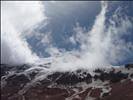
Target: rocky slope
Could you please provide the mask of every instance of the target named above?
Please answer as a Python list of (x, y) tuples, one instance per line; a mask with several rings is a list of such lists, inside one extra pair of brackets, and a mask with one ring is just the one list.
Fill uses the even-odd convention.
[(133, 100), (133, 64), (127, 64), (127, 65), (116, 68), (113, 67), (108, 69), (97, 69), (92, 72), (90, 72), (85, 69), (80, 69), (75, 71), (67, 72), (56, 72), (58, 71), (52, 72), (48, 71), (46, 66), (40, 65), (38, 66), (40, 67), (32, 67), (32, 65), (11, 66), (7, 65), (1, 64), (1, 100)]

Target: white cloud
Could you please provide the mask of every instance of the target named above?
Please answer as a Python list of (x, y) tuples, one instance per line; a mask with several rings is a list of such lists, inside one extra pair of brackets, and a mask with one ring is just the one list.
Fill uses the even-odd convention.
[(43, 13), (42, 4), (38, 1), (2, 1), (1, 4), (1, 25), (2, 32), (1, 33), (1, 63), (12, 64), (17, 64), (30, 63), (39, 58), (31, 51), (31, 50), (26, 41), (23, 37), (25, 33), (23, 33), (24, 31), (29, 30), (34, 27), (41, 21), (47, 18), (43, 15)]
[(46, 45), (50, 44), (52, 39), (51, 40), (52, 36), (51, 38), (51, 33), (45, 33), (47, 34), (42, 34), (41, 41), (42, 44)]
[[(57, 48), (52, 45), (51, 40), (50, 33), (43, 35), (37, 33), (36, 36), (40, 38), (42, 44), (47, 45), (46, 47), (48, 48), (44, 48), (46, 52), (48, 52), (51, 56), (49, 59), (51, 63), (51, 70), (56, 70), (60, 71), (73, 70), (81, 68), (86, 68), (90, 70), (100, 67), (110, 66), (115, 63), (119, 62), (126, 59), (126, 54), (132, 55), (132, 52), (133, 44), (129, 42), (125, 42), (121, 37), (123, 34), (127, 35), (130, 28), (132, 28), (132, 24), (130, 20), (129, 20), (127, 16), (121, 16), (117, 17), (120, 12), (115, 13), (109, 21), (111, 23), (107, 29), (105, 21), (106, 19), (106, 14), (108, 10), (108, 3), (106, 2), (102, 2), (101, 4), (102, 8), (100, 13), (99, 14), (96, 18), (93, 26), (91, 30), (86, 31), (83, 27), (80, 27), (77, 23), (77, 25), (74, 29), (74, 30), (76, 34), (71, 37), (70, 36), (70, 41), (74, 44), (78, 43), (77, 42), (81, 44), (80, 49), (81, 50), (75, 50), (69, 51), (61, 50)], [(2, 56), (2, 63), (15, 64), (27, 63), (31, 62), (31, 63), (37, 59), (43, 60), (45, 58), (40, 58), (33, 53), (28, 45), (28, 44), (23, 37), (24, 34), (23, 31), (31, 29), (41, 21), (47, 18), (43, 14), (42, 7), (41, 3), (37, 1), (33, 2), (29, 1), (30, 2), (11, 2), (7, 1), (3, 2), (2, 0), (2, 42), (1, 44), (2, 48), (1, 52)], [(116, 23), (120, 23), (120, 25), (116, 27)]]
[[(74, 70), (80, 68), (86, 68), (90, 70), (92, 70), (98, 67), (107, 67), (112, 66), (113, 63), (114, 65), (117, 63), (118, 63), (127, 59), (127, 56), (133, 56), (132, 53), (133, 44), (130, 42), (125, 42), (125, 40), (120, 37), (123, 35), (128, 35), (128, 30), (132, 28), (132, 24), (128, 17), (126, 15), (124, 16), (119, 16), (121, 12), (117, 13), (114, 13), (114, 14), (110, 20), (111, 23), (107, 29), (106, 22), (106, 14), (108, 10), (108, 4), (107, 2), (103, 2), (101, 3), (102, 7), (100, 14), (97, 16), (93, 26), (91, 30), (88, 30), (88, 32), (85, 32), (83, 28), (78, 25), (74, 28), (74, 30), (77, 34), (70, 37), (70, 41), (74, 44), (77, 42), (79, 42), (81, 44), (80, 48), (82, 49), (80, 50), (74, 50), (70, 52), (63, 52), (60, 57), (56, 57), (52, 64), (52, 68), (56, 70)], [(116, 27), (116, 23), (119, 23), (120, 25)]]

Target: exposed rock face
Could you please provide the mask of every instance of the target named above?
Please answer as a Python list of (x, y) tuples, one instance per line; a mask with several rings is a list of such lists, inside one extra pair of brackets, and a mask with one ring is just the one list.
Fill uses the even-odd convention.
[(99, 88), (95, 88), (97, 89), (92, 89), (91, 93), (90, 94), (91, 97), (95, 97), (96, 98), (100, 97), (100, 93), (103, 91)]
[(94, 74), (95, 75), (90, 74), (87, 70), (82, 69), (71, 72), (56, 72), (50, 73), (52, 72), (45, 72), (41, 70), (42, 66), (38, 68), (34, 68), (28, 69), (31, 67), (28, 65), (16, 66), (12, 67), (7, 65), (1, 65), (1, 100), (133, 100), (133, 64), (128, 64), (124, 67), (108, 69), (97, 69), (93, 72)]
[(62, 73), (64, 72), (55, 72), (54, 74), (50, 75), (49, 74), (47, 78), (53, 81), (58, 84), (69, 85), (74, 85), (80, 82), (84, 82), (89, 83), (92, 81), (92, 77), (89, 73), (83, 72), (83, 74), (81, 74), (85, 77), (80, 76), (82, 77), (76, 75), (80, 73), (76, 72), (77, 73), (66, 72)]
[(98, 100), (132, 100), (133, 98), (133, 82), (129, 80), (125, 80), (123, 83), (119, 83), (121, 82), (111, 84), (111, 86), (112, 90), (110, 92), (111, 94), (104, 97), (105, 98), (95, 99)]
[(108, 73), (106, 72), (101, 72), (100, 75), (95, 75), (94, 77), (95, 79), (99, 79), (103, 81), (105, 81), (109, 80), (111, 82), (118, 82), (123, 79), (127, 79), (128, 77), (128, 73), (124, 74), (126, 73), (123, 73), (120, 71), (116, 73), (115, 73), (112, 71)]

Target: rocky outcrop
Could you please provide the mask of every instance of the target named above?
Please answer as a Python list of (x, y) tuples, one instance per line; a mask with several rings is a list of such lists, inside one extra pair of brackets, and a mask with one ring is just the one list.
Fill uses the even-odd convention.
[(51, 72), (47, 74), (47, 70), (43, 75), (41, 69), (33, 68), (35, 69), (29, 70), (30, 66), (28, 65), (17, 66), (13, 67), (5, 65), (1, 65), (1, 100), (122, 100), (120, 99), (127, 100), (132, 100), (133, 96), (133, 64), (128, 64), (124, 67), (108, 69), (96, 69), (92, 75), (86, 70), (82, 69), (70, 72), (55, 72), (51, 73)]

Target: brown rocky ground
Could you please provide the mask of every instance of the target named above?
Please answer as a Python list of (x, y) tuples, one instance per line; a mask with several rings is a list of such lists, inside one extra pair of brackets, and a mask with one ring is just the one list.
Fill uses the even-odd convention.
[[(133, 64), (129, 64), (124, 67), (115, 69), (111, 69), (107, 71), (98, 69), (94, 71), (95, 75), (93, 76), (87, 72), (83, 70), (79, 70), (75, 73), (71, 72), (56, 72), (49, 75), (45, 78), (44, 79), (35, 81), (35, 77), (38, 73), (38, 71), (35, 71), (29, 74), (26, 74), (22, 72), (26, 69), (20, 69), (14, 72), (13, 69), (5, 67), (7, 65), (1, 65), (1, 72), (2, 70), (1, 79), (1, 100), (133, 100)], [(82, 76), (79, 76), (79, 72), (80, 74)]]

